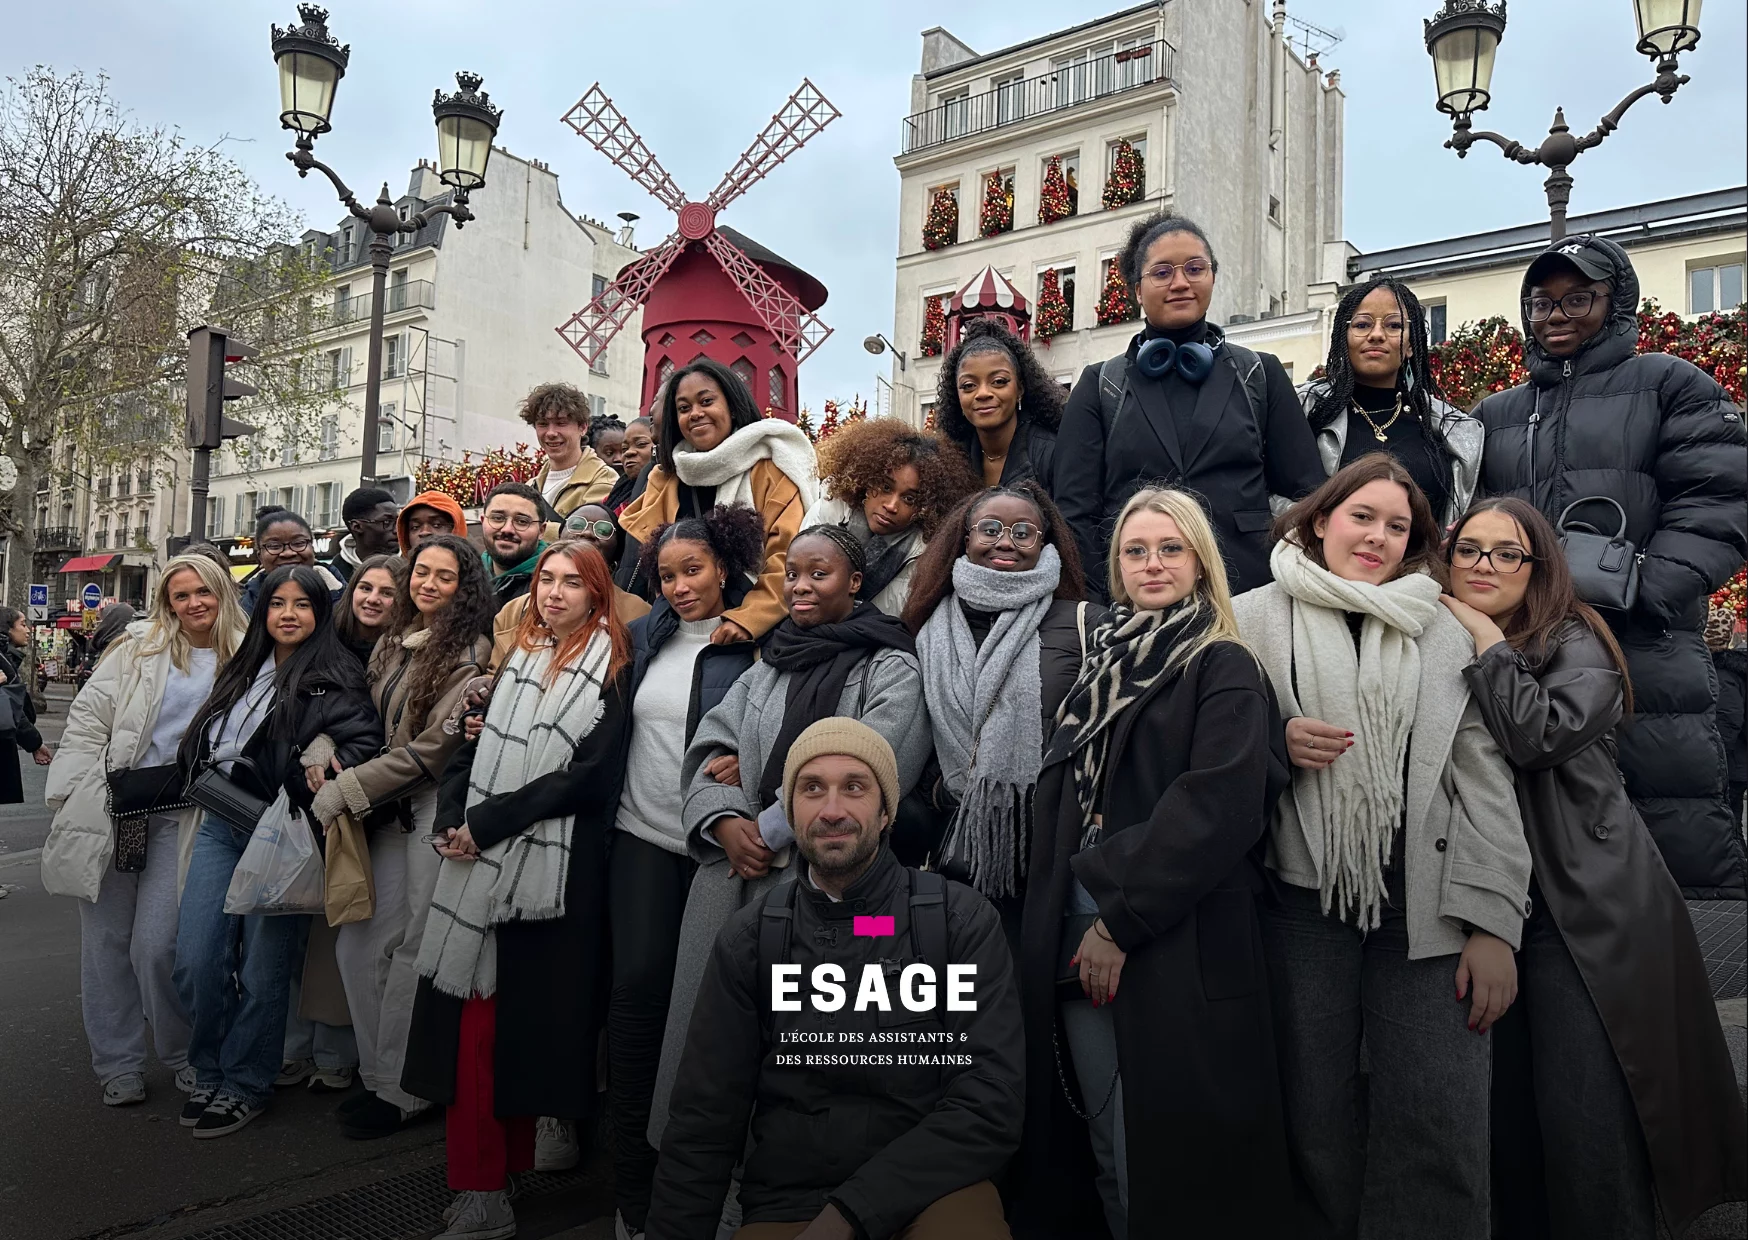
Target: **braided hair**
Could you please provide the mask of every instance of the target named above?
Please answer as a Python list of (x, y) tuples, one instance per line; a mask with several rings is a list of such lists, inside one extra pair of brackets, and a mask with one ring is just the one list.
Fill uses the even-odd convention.
[(1335, 312), (1323, 383), (1327, 389), (1317, 400), (1308, 417), (1314, 433), (1324, 429), (1349, 407), (1354, 395), (1355, 380), (1348, 337), (1350, 324), (1362, 301), (1376, 289), (1388, 289), (1395, 297), (1405, 320), (1404, 358), (1395, 383), (1406, 407), (1422, 425), (1429, 443), (1441, 446), (1445, 440), (1432, 406), (1434, 396), (1443, 397), (1430, 370), (1430, 347), (1426, 316), (1423, 306), (1408, 285), (1389, 275), (1379, 275), (1354, 286), (1344, 294)]
[(590, 418), (587, 431), (587, 444), (592, 449), (596, 448), (601, 437), (609, 431), (616, 430), (623, 432), (627, 426), (618, 416), (611, 414), (602, 414)]
[(833, 542), (844, 556), (853, 573), (866, 573), (866, 555), (861, 541), (844, 526), (833, 524), (820, 524), (803, 529), (791, 540), (791, 544), (804, 538), (817, 537)]
[(986, 352), (1004, 354), (1012, 364), (1021, 393), (1016, 409), (1017, 424), (1037, 424), (1054, 431), (1059, 427), (1065, 397), (1061, 385), (1049, 375), (1031, 348), (995, 319), (980, 317), (964, 321), (960, 341), (944, 360), (938, 375), (935, 414), (940, 432), (969, 456), (978, 434), (963, 413), (958, 387), (960, 365), (966, 356)]

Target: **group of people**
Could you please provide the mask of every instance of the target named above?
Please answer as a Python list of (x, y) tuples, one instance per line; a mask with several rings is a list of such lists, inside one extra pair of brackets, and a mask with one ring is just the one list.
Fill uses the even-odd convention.
[[(815, 446), (710, 359), (669, 375), (648, 419), (590, 421), (574, 388), (545, 384), (524, 401), (547, 468), (487, 495), (476, 532), (449, 496), (354, 492), (337, 556), (318, 566), (308, 523), (283, 509), (258, 516), (258, 572), (238, 593), (221, 565), (197, 552), (168, 563), (147, 617), (96, 666), (49, 773), (44, 883), (81, 901), (84, 1017), (105, 1104), (144, 1099), (145, 1029), (188, 1097), (181, 1118), (198, 1139), (230, 1134), (260, 1115), (277, 1083), (350, 1086), (333, 1051), (348, 1023), (361, 1085), (338, 1104), (347, 1136), (381, 1136), (443, 1108), (454, 1240), (513, 1236), (512, 1176), (574, 1164), (602, 1115), (612, 1142), (617, 1236), (752, 1240), (1170, 1234), (1485, 1237), (1672, 1234), (1748, 1187), (1743, 1109), (1680, 886), (1741, 892), (1741, 829), (1728, 810), (1710, 680), (1692, 675), (1705, 599), (1748, 555), (1743, 415), (1705, 374), (1672, 356), (1633, 356), (1633, 272), (1618, 246), (1581, 237), (1536, 259), (1523, 283), (1530, 381), (1463, 414), (1437, 396), (1420, 304), (1395, 280), (1368, 281), (1343, 297), (1325, 376), (1296, 393), (1277, 359), (1232, 344), (1206, 318), (1218, 262), (1195, 223), (1166, 213), (1139, 222), (1118, 261), (1146, 320), (1125, 354), (1087, 370), (1066, 397), (1020, 340), (976, 319), (942, 366), (938, 428), (857, 421)], [(261, 806), (283, 795), (327, 839), (345, 817), (366, 836), (376, 898), (367, 920), (225, 914), (225, 893)], [(1631, 605), (1598, 611), (1556, 528), (1574, 504), (1619, 503), (1639, 574)]]

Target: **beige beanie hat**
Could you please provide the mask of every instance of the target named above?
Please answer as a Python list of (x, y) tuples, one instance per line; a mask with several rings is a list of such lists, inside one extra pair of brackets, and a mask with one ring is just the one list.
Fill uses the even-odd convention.
[(876, 731), (854, 718), (835, 716), (818, 720), (803, 731), (790, 747), (784, 766), (781, 804), (793, 825), (792, 800), (796, 780), (803, 767), (814, 758), (827, 755), (844, 755), (859, 759), (872, 770), (882, 794), (882, 808), (889, 825), (896, 815), (900, 799), (900, 789), (895, 755), (889, 743)]

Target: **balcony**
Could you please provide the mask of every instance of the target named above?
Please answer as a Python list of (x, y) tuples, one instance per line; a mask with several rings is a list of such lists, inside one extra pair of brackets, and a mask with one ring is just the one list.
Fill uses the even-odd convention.
[(904, 155), (1111, 97), (1121, 93), (1174, 79), (1175, 47), (1161, 40), (1063, 66), (1037, 77), (1006, 83), (984, 93), (945, 100), (937, 107), (911, 115), (902, 122), (901, 143)]
[(39, 527), (35, 532), (35, 549), (39, 552), (79, 552), (81, 545), (80, 529), (69, 526)]
[[(434, 286), (431, 281), (409, 281), (401, 284), (391, 284), (386, 291), (385, 315), (412, 309), (435, 309)], [(362, 294), (335, 301), (327, 309), (322, 327), (336, 327), (368, 319), (372, 311), (373, 294)]]

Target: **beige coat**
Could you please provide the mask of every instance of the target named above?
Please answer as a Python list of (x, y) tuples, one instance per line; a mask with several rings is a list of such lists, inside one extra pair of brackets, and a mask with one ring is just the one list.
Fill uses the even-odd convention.
[[(596, 454), (593, 449), (585, 445), (573, 473), (552, 504), (553, 509), (562, 517), (568, 517), (578, 508), (586, 504), (603, 502), (619, 479), (619, 474)], [(550, 467), (548, 464), (530, 481), (530, 485), (544, 495)]]

